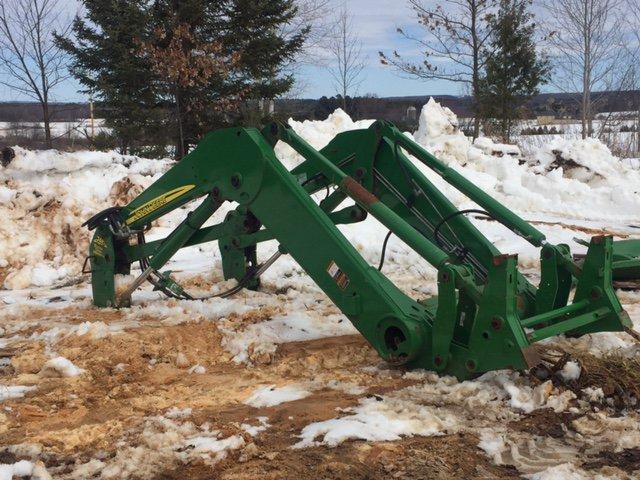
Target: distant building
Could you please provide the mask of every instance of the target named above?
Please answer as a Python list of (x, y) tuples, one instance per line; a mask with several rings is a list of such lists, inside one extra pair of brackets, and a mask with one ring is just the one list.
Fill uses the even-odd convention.
[(410, 123), (415, 123), (417, 120), (417, 110), (415, 106), (410, 106), (407, 108), (406, 115), (406, 121)]

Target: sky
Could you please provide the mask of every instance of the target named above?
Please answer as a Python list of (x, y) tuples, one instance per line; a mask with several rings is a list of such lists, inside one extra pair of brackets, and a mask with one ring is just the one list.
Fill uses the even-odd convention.
[[(363, 80), (357, 89), (358, 94), (375, 94), (382, 97), (393, 96), (451, 94), (461, 94), (460, 85), (444, 81), (422, 81), (401, 77), (392, 68), (381, 65), (379, 61), (378, 50), (390, 53), (395, 49), (402, 53), (417, 53), (414, 45), (403, 40), (396, 30), (400, 27), (410, 29), (416, 26), (416, 18), (405, 0), (347, 0), (346, 5), (352, 17), (354, 31), (362, 42), (362, 50), (367, 65), (363, 72)], [(300, 80), (294, 96), (306, 98), (318, 98), (324, 95), (331, 96), (335, 94), (336, 90), (330, 74), (325, 67), (303, 65), (298, 70), (297, 74)], [(55, 101), (86, 101), (86, 96), (79, 92), (81, 86), (71, 79), (55, 90), (53, 97)], [(0, 101), (26, 100), (27, 98), (0, 86)], [(76, 0), (63, 0), (68, 11), (72, 14), (79, 8)]]

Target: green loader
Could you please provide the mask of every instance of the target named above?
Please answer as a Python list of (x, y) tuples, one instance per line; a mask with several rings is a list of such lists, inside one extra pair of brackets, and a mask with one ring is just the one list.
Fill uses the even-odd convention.
[[(615, 245), (610, 236), (592, 237), (585, 257), (575, 261), (567, 245), (548, 243), (544, 234), (442, 162), (386, 121), (378, 121), (369, 128), (341, 133), (319, 152), (284, 124), (274, 123), (261, 130), (250, 128), (230, 128), (209, 133), (197, 147), (128, 205), (110, 208), (92, 217), (85, 225), (95, 231), (90, 247), (93, 300), (97, 307), (126, 307), (134, 291), (147, 281), (167, 295), (181, 299), (196, 299), (161, 269), (179, 249), (212, 241), (219, 241), (224, 279), (236, 279), (237, 286), (217, 296), (230, 296), (244, 288), (258, 289), (260, 275), (281, 255), (290, 254), (387, 362), (412, 368), (421, 368), (466, 379), (488, 371), (507, 368), (522, 370), (538, 366), (541, 360), (534, 343), (561, 334), (576, 336), (603, 331), (631, 331), (631, 321), (621, 305), (612, 286), (614, 274), (640, 277), (640, 245), (636, 242)], [(370, 214), (437, 270), (438, 297), (415, 300), (404, 293), (376, 267), (368, 264), (336, 226), (363, 221)], [(465, 216), (474, 212), (492, 218), (540, 249), (540, 282), (536, 287), (518, 269), (517, 255), (502, 254)], [(197, 198), (202, 201), (165, 239), (146, 242), (145, 232), (155, 220)], [(478, 210), (458, 210), (410, 160), (408, 153), (478, 205)], [(289, 172), (277, 158), (273, 147), (282, 140), (302, 156), (305, 161)], [(140, 263), (141, 274), (123, 290), (116, 292), (114, 275), (129, 274), (133, 263)], [(280, 246), (266, 262), (258, 263), (256, 244), (274, 239)], [(220, 224), (202, 226), (226, 201), (237, 205)], [(311, 194), (325, 190), (328, 195), (317, 204)]]

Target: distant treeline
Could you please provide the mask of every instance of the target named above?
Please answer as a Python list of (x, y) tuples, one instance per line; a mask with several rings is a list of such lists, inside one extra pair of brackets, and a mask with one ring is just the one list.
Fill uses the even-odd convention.
[[(364, 96), (348, 99), (348, 113), (356, 119), (370, 118), (385, 119), (400, 123), (411, 123), (415, 120), (407, 115), (408, 109), (414, 107), (418, 116), (422, 106), (429, 100), (430, 96), (387, 97)], [(580, 93), (547, 93), (537, 95), (526, 106), (527, 118), (533, 118), (537, 116), (548, 115), (565, 118), (579, 118)], [(276, 99), (275, 110), (280, 117), (292, 117), (297, 120), (314, 119), (323, 119), (341, 105), (341, 99), (337, 97), (323, 97), (319, 99)], [(620, 92), (595, 92), (597, 112), (614, 112), (640, 110), (640, 90)], [(42, 113), (39, 104), (28, 102), (0, 102), (0, 122), (37, 122), (41, 120)], [(89, 118), (89, 103), (53, 103), (52, 108), (53, 113), (51, 120), (55, 122), (66, 122)], [(435, 100), (449, 108), (461, 118), (471, 117), (471, 98), (467, 96), (434, 95)], [(95, 117), (100, 118), (100, 106), (96, 105)]]
[[(39, 103), (31, 102), (0, 102), (0, 122), (42, 122), (42, 109)], [(53, 103), (49, 105), (52, 113), (51, 118), (51, 122), (63, 122), (89, 118), (90, 114), (90, 108), (88, 103)]]

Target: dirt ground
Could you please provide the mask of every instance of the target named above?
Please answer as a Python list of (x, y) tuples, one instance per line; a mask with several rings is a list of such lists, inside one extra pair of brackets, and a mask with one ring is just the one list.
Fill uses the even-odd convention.
[[(160, 453), (139, 471), (130, 471), (129, 478), (188, 479), (383, 479), (521, 478), (515, 466), (494, 464), (478, 447), (478, 436), (471, 432), (407, 438), (391, 442), (348, 441), (333, 448), (322, 446), (298, 449), (292, 447), (299, 439), (297, 435), (307, 424), (334, 418), (339, 410), (355, 406), (362, 396), (333, 388), (320, 388), (307, 397), (269, 407), (256, 408), (243, 403), (256, 388), (266, 385), (329, 380), (366, 386), (366, 396), (374, 398), (409, 386), (416, 381), (403, 376), (404, 371), (387, 368), (360, 336), (352, 335), (278, 345), (275, 355), (257, 357), (252, 366), (234, 363), (221, 345), (222, 335), (212, 322), (190, 322), (169, 327), (150, 317), (141, 319), (138, 327), (107, 336), (75, 335), (65, 337), (56, 343), (56, 352), (86, 371), (84, 375), (70, 378), (44, 376), (39, 372), (46, 359), (46, 341), (32, 341), (58, 321), (77, 326), (87, 321), (114, 324), (127, 319), (124, 311), (71, 307), (56, 309), (33, 307), (4, 319), (4, 327), (18, 329), (27, 339), (0, 353), (11, 361), (2, 368), (0, 381), (5, 384), (37, 385), (25, 398), (5, 400), (0, 431), (3, 445), (40, 445), (39, 457), (54, 478), (93, 478), (90, 468), (78, 474), (78, 466), (100, 459), (103, 463), (126, 456), (126, 448), (139, 449), (145, 442), (140, 433), (149, 428), (149, 421), (171, 408), (190, 409), (190, 421), (198, 428), (210, 425), (225, 436), (238, 435), (244, 439), (244, 448), (230, 450), (214, 462), (192, 458), (185, 462)], [(509, 425), (510, 430), (562, 440), (571, 429), (572, 415), (546, 409), (534, 411)], [(613, 463), (629, 474), (640, 468), (640, 456), (635, 449), (622, 452), (605, 452), (585, 463), (582, 468), (598, 470)], [(267, 308), (235, 317), (236, 322), (253, 323), (269, 318), (279, 309)], [(254, 438), (239, 427), (243, 424), (255, 424), (258, 417), (268, 417), (269, 428)], [(0, 454), (0, 463), (11, 463), (21, 458), (20, 451), (5, 449)], [(185, 367), (197, 361), (207, 372), (197, 375), (188, 375)], [(158, 452), (147, 442), (141, 454), (148, 456)], [(371, 367), (388, 369), (384, 376), (373, 373)]]

